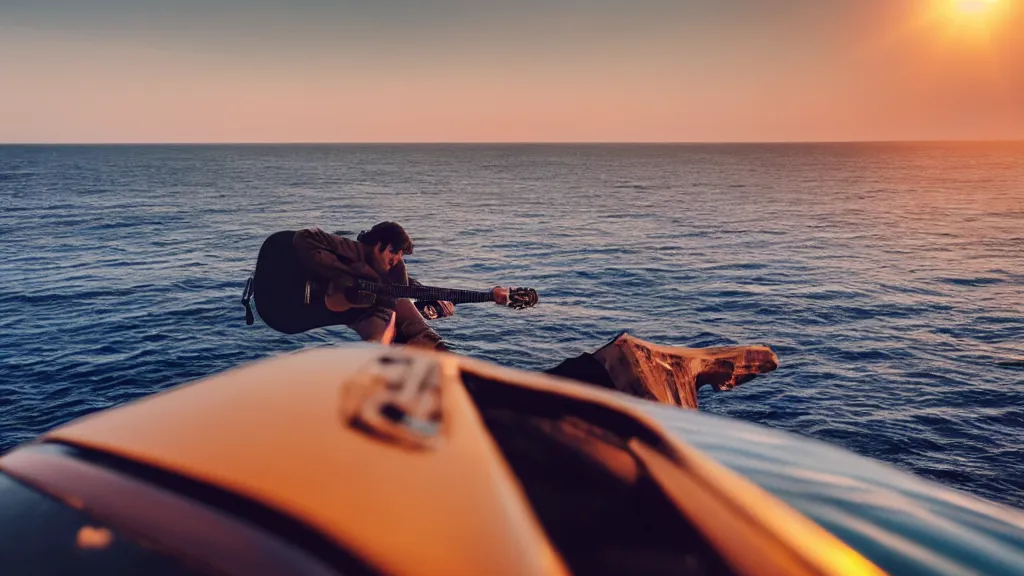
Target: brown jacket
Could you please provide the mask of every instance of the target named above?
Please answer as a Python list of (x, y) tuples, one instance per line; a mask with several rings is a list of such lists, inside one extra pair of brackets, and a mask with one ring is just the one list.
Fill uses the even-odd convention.
[(372, 247), (356, 241), (326, 232), (319, 228), (314, 227), (300, 230), (294, 236), (293, 243), (300, 262), (315, 274), (330, 281), (329, 294), (351, 285), (354, 277), (377, 282), (408, 284), (407, 270), (404, 262), (400, 262), (387, 273), (371, 264), (371, 256)]

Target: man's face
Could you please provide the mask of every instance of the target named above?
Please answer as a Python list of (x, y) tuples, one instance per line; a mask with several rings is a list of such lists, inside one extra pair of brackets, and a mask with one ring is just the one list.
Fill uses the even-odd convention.
[(403, 255), (403, 250), (394, 251), (391, 246), (386, 246), (380, 243), (374, 248), (373, 255), (378, 267), (385, 271), (389, 271), (400, 262), (402, 261)]

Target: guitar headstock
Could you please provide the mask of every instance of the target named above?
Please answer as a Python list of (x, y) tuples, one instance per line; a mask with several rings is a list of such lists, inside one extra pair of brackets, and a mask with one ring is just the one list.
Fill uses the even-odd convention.
[(536, 290), (532, 288), (517, 287), (519, 288), (508, 288), (508, 307), (516, 309), (522, 309), (535, 306), (539, 302), (539, 297)]

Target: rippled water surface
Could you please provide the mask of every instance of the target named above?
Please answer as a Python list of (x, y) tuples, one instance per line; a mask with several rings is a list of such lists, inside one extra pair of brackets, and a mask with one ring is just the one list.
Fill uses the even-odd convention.
[(436, 322), (437, 330), (462, 353), (512, 366), (540, 369), (600, 345), (623, 329), (658, 343), (696, 346), (766, 343), (780, 355), (780, 369), (726, 394), (701, 394), (702, 409), (823, 439), (944, 483), (1002, 502), (1024, 505), (1024, 144), (868, 144), (859, 145), (585, 146), (280, 146), (0, 147), (0, 451), (76, 417), (269, 354), (355, 339), (344, 327), (288, 337), (245, 322), (239, 297), (262, 240), (273, 231), (316, 225), (329, 230), (358, 231), (386, 218), (404, 223), (418, 246), (408, 261), (414, 276), (431, 284), (480, 289), (501, 283), (534, 286), (542, 293), (541, 306), (521, 313), (486, 305), (461, 305), (456, 316)]

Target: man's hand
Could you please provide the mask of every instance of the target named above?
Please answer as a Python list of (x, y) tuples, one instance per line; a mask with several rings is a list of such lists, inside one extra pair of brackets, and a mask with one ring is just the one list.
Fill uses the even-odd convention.
[(439, 303), (442, 310), (441, 316), (444, 317), (451, 316), (455, 314), (455, 308), (453, 303), (448, 301), (440, 301)]
[(455, 315), (455, 307), (452, 302), (444, 301), (417, 301), (415, 304), (416, 307), (426, 319), (433, 320), (444, 317)]
[(492, 295), (496, 304), (501, 305), (507, 305), (508, 301), (508, 289), (498, 286), (492, 289)]

